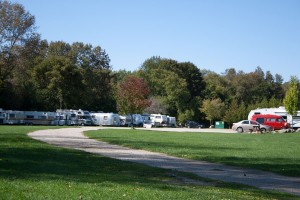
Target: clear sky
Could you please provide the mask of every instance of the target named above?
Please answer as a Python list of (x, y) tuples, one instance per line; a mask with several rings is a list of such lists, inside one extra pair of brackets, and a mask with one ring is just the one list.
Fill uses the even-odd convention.
[(41, 34), (42, 38), (51, 41), (64, 41), (69, 43), (78, 42), (88, 43), (94, 46), (100, 46), (105, 49), (110, 58), (113, 70), (125, 69), (132, 71), (138, 69), (145, 60), (153, 56), (173, 59), (179, 62), (189, 61), (195, 64), (198, 68), (211, 70), (220, 74), (229, 68), (234, 68), (238, 71), (253, 72), (259, 65), (265, 72), (269, 70), (273, 75), (277, 73), (283, 76), (284, 81), (289, 81), (291, 76), (296, 75), (300, 79), (300, 0), (10, 0), (24, 5), (25, 9), (36, 17), (37, 32)]

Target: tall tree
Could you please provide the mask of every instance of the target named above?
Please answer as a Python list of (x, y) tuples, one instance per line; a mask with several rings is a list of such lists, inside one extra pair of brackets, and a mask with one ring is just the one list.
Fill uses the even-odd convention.
[(222, 99), (215, 99), (209, 100), (211, 99), (205, 99), (203, 103), (201, 108), (200, 109), (201, 111), (205, 113), (207, 121), (208, 120), (209, 120), (211, 125), (213, 120), (220, 120), (223, 118), (225, 111), (225, 104), (220, 100)]
[(150, 92), (148, 86), (145, 81), (141, 78), (136, 77), (132, 76), (128, 76), (120, 83), (117, 92), (117, 99), (116, 97), (119, 112), (125, 114), (143, 113), (144, 109), (150, 106), (150, 102), (148, 98)]
[(298, 105), (299, 97), (298, 84), (299, 82), (296, 76), (292, 76), (290, 81), (290, 85), (283, 102), (286, 110), (288, 114), (292, 115), (293, 116), (297, 114), (297, 112), (299, 104)]
[(4, 82), (8, 80), (11, 76), (14, 69), (18, 66), (19, 62), (18, 57), (19, 57), (23, 47), (32, 37), (35, 37), (35, 17), (25, 10), (23, 6), (17, 3), (11, 3), (5, 0), (6, 1), (0, 1), (0, 90), (3, 86)]

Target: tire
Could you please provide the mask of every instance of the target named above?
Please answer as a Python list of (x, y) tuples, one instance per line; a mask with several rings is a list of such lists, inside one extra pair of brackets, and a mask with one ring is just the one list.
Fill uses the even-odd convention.
[(262, 128), (260, 129), (262, 133), (266, 133), (266, 129), (264, 128)]
[(243, 132), (243, 128), (242, 127), (238, 127), (237, 130), (238, 133), (242, 133)]

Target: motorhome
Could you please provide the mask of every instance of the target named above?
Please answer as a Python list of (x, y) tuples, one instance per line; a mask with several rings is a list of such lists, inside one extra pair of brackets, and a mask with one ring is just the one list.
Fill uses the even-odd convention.
[(88, 111), (84, 111), (80, 109), (79, 110), (67, 109), (57, 109), (56, 113), (59, 113), (57, 114), (59, 117), (59, 122), (60, 124), (73, 125), (92, 125), (92, 119), (90, 114)]
[(151, 114), (150, 117), (152, 125), (156, 127), (165, 126), (167, 125), (168, 119), (166, 115), (156, 114)]
[(120, 116), (118, 114), (110, 113), (91, 113), (91, 115), (93, 122), (94, 125), (105, 126), (120, 126)]
[(277, 108), (260, 108), (253, 110), (250, 111), (248, 116), (248, 120), (252, 120), (251, 119), (253, 115), (262, 114), (271, 114), (275, 115), (282, 116), (285, 121), (290, 124), (290, 126), (296, 129), (300, 128), (300, 111), (297, 111), (296, 115), (294, 116), (288, 114), (285, 108), (286, 107), (281, 106)]

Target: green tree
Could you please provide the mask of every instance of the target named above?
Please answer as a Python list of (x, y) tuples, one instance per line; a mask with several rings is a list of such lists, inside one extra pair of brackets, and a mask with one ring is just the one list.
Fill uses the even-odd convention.
[(292, 115), (293, 116), (297, 114), (297, 112), (299, 104), (298, 105), (299, 97), (298, 84), (299, 82), (296, 76), (292, 76), (290, 81), (290, 85), (288, 91), (287, 89), (286, 95), (283, 101), (285, 108), (288, 114)]
[(212, 121), (217, 120), (223, 119), (223, 118), (225, 111), (225, 104), (219, 98), (217, 99), (211, 99), (213, 100), (208, 99), (204, 100), (204, 101), (201, 108), (199, 109), (206, 115), (206, 119), (209, 120), (211, 125), (212, 125)]
[(44, 110), (55, 110), (59, 108), (77, 108), (81, 105), (84, 100), (82, 99), (83, 95), (82, 93), (84, 86), (82, 82), (83, 78), (80, 69), (71, 64), (70, 60), (64, 57), (53, 56), (44, 60), (38, 65), (34, 68), (33, 73), (33, 80), (36, 88), (36, 92), (39, 104), (39, 109)]

